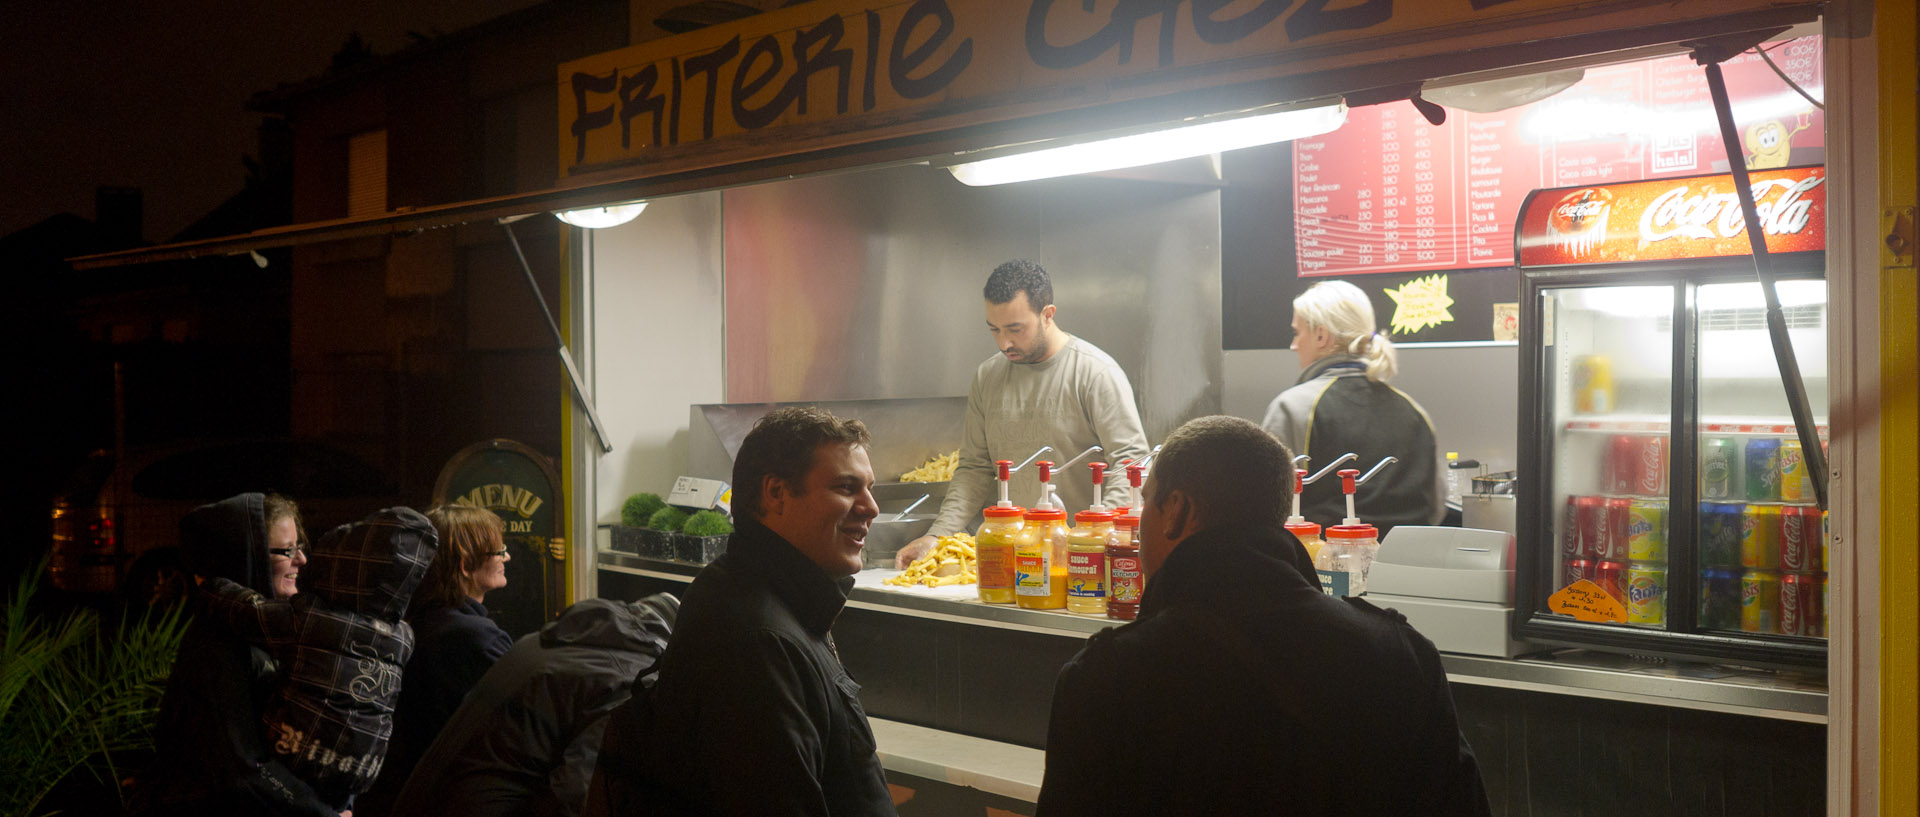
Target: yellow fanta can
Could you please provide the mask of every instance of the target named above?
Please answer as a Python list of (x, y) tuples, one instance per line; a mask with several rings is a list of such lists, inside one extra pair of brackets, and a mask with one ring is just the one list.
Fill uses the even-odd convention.
[(1632, 562), (1626, 571), (1625, 588), (1627, 599), (1627, 621), (1631, 624), (1662, 626), (1665, 622), (1667, 582), (1667, 571), (1664, 564)]

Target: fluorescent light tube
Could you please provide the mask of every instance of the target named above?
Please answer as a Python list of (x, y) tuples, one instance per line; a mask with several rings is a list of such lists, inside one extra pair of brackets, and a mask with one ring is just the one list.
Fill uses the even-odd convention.
[(947, 168), (959, 181), (971, 186), (987, 186), (1147, 165), (1324, 134), (1340, 127), (1347, 117), (1344, 102), (1330, 105), (1195, 123), (1149, 132), (1055, 147), (952, 165)]

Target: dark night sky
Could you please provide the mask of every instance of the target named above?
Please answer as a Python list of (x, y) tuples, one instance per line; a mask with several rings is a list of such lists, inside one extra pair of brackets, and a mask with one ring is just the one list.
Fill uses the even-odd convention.
[(378, 55), (392, 53), (410, 44), (409, 30), (430, 35), (448, 33), (538, 2), (534, 0), (331, 0), (319, 3), (261, 2), (257, 0), (177, 0), (173, 2), (132, 2), (128, 0), (30, 0), (9, 5), (0, 20), (0, 237), (64, 211), (92, 219), (97, 185), (136, 186), (144, 190), (146, 239), (163, 242), (241, 188), (245, 175), (241, 157), (255, 154), (258, 117), (242, 108), (253, 93), (321, 74), (349, 34), (357, 31)]

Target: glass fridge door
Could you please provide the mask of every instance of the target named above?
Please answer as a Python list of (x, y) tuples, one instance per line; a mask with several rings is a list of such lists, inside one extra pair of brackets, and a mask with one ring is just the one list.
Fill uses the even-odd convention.
[[(1771, 346), (1759, 283), (1704, 284), (1698, 288), (1695, 326), (1698, 354), (1699, 480), (1698, 562), (1700, 566), (1699, 629), (1709, 632), (1791, 636), (1810, 641), (1824, 638), (1827, 552), (1826, 516), (1819, 508)], [(1776, 289), (1822, 443), (1826, 442), (1828, 415), (1826, 283), (1819, 280), (1778, 281)]]
[(1566, 618), (1545, 602), (1557, 591), (1580, 580), (1591, 581), (1620, 603), (1626, 614), (1621, 626), (1666, 629), (1667, 518), (1670, 426), (1673, 403), (1673, 319), (1677, 285), (1554, 288), (1542, 291), (1544, 359), (1551, 382), (1545, 416), (1549, 462), (1548, 500), (1557, 552), (1537, 605), (1548, 618)]

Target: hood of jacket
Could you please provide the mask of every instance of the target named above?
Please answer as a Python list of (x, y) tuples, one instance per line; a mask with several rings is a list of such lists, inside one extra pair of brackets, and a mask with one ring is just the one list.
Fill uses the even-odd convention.
[(330, 605), (388, 621), (399, 621), (433, 560), (438, 543), (436, 530), (425, 516), (409, 507), (385, 508), (355, 523), (330, 530), (315, 546), (303, 571), (309, 590), (325, 599)]
[(183, 565), (189, 572), (205, 576), (225, 578), (269, 597), (274, 595), (270, 575), (267, 530), (263, 493), (245, 493), (196, 508), (183, 517), (180, 523), (180, 552)]
[(648, 647), (662, 648), (670, 634), (679, 605), (677, 598), (667, 593), (660, 593), (632, 602), (621, 602), (598, 598), (585, 599), (567, 608), (555, 620), (544, 625), (540, 632), (540, 641), (543, 647), (586, 646), (637, 652)]

